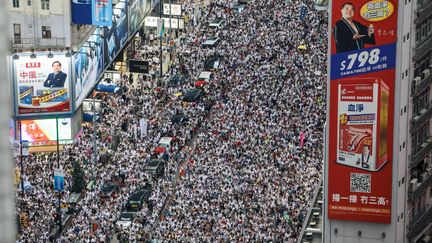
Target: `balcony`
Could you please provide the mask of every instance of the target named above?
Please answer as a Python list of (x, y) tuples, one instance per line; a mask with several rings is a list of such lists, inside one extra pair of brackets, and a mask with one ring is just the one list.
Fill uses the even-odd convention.
[(66, 42), (66, 38), (23, 38), (19, 39), (11, 39), (10, 42), (12, 48), (15, 49), (36, 49), (59, 48), (65, 48)]
[(432, 48), (432, 34), (429, 34), (425, 39), (418, 43), (416, 43), (414, 51), (415, 55), (413, 57), (414, 61), (418, 61), (422, 59), (422, 57), (426, 55)]
[(409, 167), (412, 168), (413, 168), (419, 164), (425, 157), (428, 153), (432, 151), (432, 137), (430, 137), (424, 141), (421, 145), (417, 147), (412, 150), (411, 155)]
[(419, 6), (418, 7), (419, 10), (416, 11), (416, 14), (417, 18), (415, 18), (414, 23), (417, 24), (422, 22), (423, 21), (432, 14), (432, 1), (429, 1), (429, 3), (423, 4), (422, 4)]
[(429, 186), (432, 185), (432, 174), (426, 172), (422, 172), (426, 174), (421, 175), (423, 182), (419, 183), (417, 183), (417, 179), (414, 179), (415, 181), (412, 186), (410, 181), (410, 186), (408, 192), (408, 198), (409, 202), (413, 202), (414, 201), (422, 195), (424, 195), (424, 193)]
[(411, 130), (415, 130), (415, 128), (417, 128), (422, 124), (428, 120), (432, 117), (432, 106), (429, 102), (418, 114), (414, 114), (414, 116), (411, 121)]
[(429, 208), (422, 210), (410, 219), (410, 225), (408, 231), (408, 238), (411, 239), (416, 236), (424, 230), (428, 224), (432, 223), (432, 207), (429, 207)]
[(432, 83), (432, 74), (427, 74), (429, 75), (423, 74), (425, 75), (415, 77), (413, 80), (412, 85), (411, 96), (417, 96), (426, 88)]

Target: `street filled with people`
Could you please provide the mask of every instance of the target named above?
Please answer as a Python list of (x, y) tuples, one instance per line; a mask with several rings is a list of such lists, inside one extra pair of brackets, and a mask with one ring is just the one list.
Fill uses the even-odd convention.
[[(17, 215), (24, 212), (28, 215), (28, 225), (20, 228), (17, 242), (42, 242), (56, 239), (61, 242), (143, 242), (153, 239), (166, 241), (205, 242), (233, 241), (238, 242), (297, 241), (313, 194), (318, 185), (322, 170), (323, 131), (325, 112), (327, 29), (326, 18), (314, 10), (312, 1), (250, 1), (242, 11), (235, 11), (230, 0), (211, 1), (200, 20), (190, 23), (180, 35), (181, 40), (173, 52), (170, 70), (161, 81), (157, 76), (125, 75), (114, 81), (121, 89), (116, 93), (92, 93), (102, 104), (100, 120), (83, 125), (83, 132), (74, 144), (65, 146), (60, 154), (32, 154), (23, 160), (25, 188), (16, 187)], [(53, 169), (57, 167), (57, 159), (65, 174), (65, 189), (61, 196), (62, 213), (58, 211), (58, 196), (53, 187)], [(136, 210), (129, 210), (135, 192), (146, 190), (151, 193)], [(209, 69), (205, 61), (214, 56), (221, 57), (221, 66)], [(159, 160), (163, 168), (161, 174), (150, 172), (148, 164)], [(219, 28), (209, 30), (208, 22), (223, 19), (225, 23)], [(78, 188), (75, 175), (82, 169), (84, 186)], [(197, 80), (202, 71), (212, 71), (211, 79)], [(299, 18), (299, 7), (307, 6), (308, 14), (303, 18)], [(212, 37), (219, 39), (212, 47), (201, 45)], [(156, 48), (143, 47), (136, 52), (145, 57), (146, 49), (156, 53)], [(186, 1), (185, 15), (192, 14), (192, 1)], [(61, 231), (56, 233), (59, 216), (65, 223)], [(161, 138), (171, 138), (169, 146), (161, 147)], [(182, 82), (171, 83), (172, 76), (182, 77)], [(74, 204), (69, 202), (72, 195), (80, 195)], [(15, 156), (17, 168), (21, 165), (20, 156)], [(134, 211), (126, 220), (123, 212)], [(96, 127), (96, 142), (93, 134)]]

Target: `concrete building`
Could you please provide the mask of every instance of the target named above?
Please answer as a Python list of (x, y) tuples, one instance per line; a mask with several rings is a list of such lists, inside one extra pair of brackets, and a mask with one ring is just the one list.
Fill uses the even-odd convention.
[(25, 51), (32, 49), (36, 51), (50, 48), (57, 49), (68, 47), (77, 47), (81, 45), (95, 29), (95, 26), (87, 25), (76, 25), (71, 23), (71, 1), (67, 0), (7, 0), (6, 5), (7, 9), (10, 14), (8, 37), (10, 45), (10, 49)]

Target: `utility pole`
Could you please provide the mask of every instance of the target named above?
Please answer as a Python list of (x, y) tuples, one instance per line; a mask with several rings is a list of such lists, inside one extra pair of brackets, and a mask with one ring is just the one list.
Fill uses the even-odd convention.
[[(61, 202), (61, 191), (59, 188), (58, 193), (58, 209), (57, 207), (58, 215), (58, 220), (59, 234), (61, 234), (62, 230), (62, 221)], [(58, 116), (57, 114), (56, 119), (56, 131), (57, 149), (57, 169), (61, 170), (60, 169), (60, 163), (59, 138), (59, 129), (58, 122), (59, 124)]]
[(159, 11), (160, 20), (162, 21), (161, 32), (159, 34), (160, 53), (160, 80), (162, 83), (163, 71), (163, 62), (162, 45), (163, 32), (164, 25), (162, 17), (163, 13), (163, 0), (161, 0), (159, 3), (160, 6)]
[[(0, 189), (0, 233), (2, 242), (16, 242), (16, 225), (15, 204), (14, 200), (15, 196), (15, 192), (13, 184), (13, 164), (10, 149), (10, 144), (8, 139), (9, 135), (9, 119), (11, 112), (10, 108), (12, 107), (10, 96), (11, 88), (10, 86), (11, 82), (4, 82), (4, 87), (0, 91), (0, 162), (0, 179), (2, 182)], [(8, 55), (8, 44), (9, 42), (7, 38), (9, 36), (8, 23), (9, 14), (7, 11), (6, 1), (0, 1), (0, 73), (4, 74), (7, 78), (9, 73), (6, 56)]]

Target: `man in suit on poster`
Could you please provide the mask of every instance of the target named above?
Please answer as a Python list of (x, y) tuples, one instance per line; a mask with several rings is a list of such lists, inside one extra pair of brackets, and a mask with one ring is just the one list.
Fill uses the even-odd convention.
[(336, 22), (333, 31), (336, 47), (336, 53), (338, 53), (355, 50), (360, 50), (364, 48), (366, 43), (367, 44), (375, 45), (374, 28), (372, 24), (368, 26), (363, 25), (357, 21), (353, 20), (355, 10), (353, 4), (349, 2), (345, 2), (342, 6), (341, 10), (342, 18)]
[(52, 65), (53, 71), (53, 73), (50, 73), (47, 78), (43, 85), (45, 86), (43, 87), (54, 88), (60, 88), (64, 87), (64, 84), (66, 80), (67, 76), (67, 74), (62, 72), (61, 69), (61, 63), (58, 61), (54, 61)]

